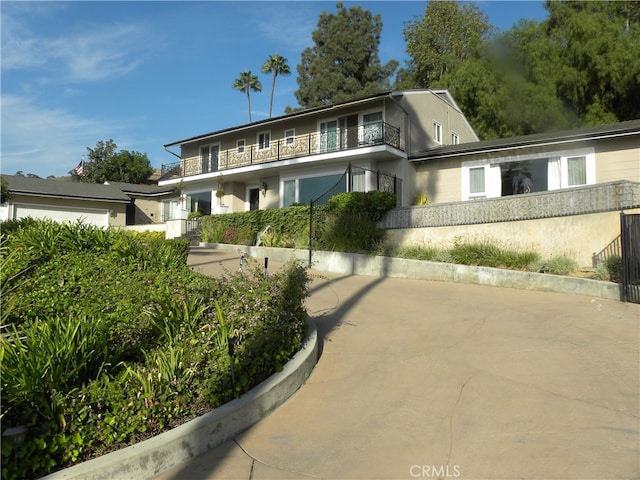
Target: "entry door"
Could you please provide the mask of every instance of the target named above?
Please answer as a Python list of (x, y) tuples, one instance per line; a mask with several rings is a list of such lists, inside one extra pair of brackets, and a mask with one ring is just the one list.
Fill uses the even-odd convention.
[(259, 208), (259, 189), (257, 188), (253, 188), (249, 190), (249, 210), (251, 211), (260, 209)]

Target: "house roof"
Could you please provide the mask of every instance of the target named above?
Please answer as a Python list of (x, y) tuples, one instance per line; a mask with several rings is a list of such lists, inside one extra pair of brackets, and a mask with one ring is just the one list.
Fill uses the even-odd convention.
[(397, 97), (406, 94), (410, 94), (424, 92), (429, 92), (449, 104), (456, 109), (460, 110), (453, 98), (447, 90), (439, 89), (420, 89), (414, 90), (385, 91), (380, 93), (333, 104), (300, 110), (292, 113), (270, 118), (263, 120), (200, 135), (169, 143), (164, 145), (165, 149), (172, 146), (180, 145), (228, 133), (271, 123), (275, 123), (287, 119), (292, 119), (315, 114), (319, 112), (370, 102), (385, 97)]
[(132, 200), (116, 186), (81, 182), (65, 180), (33, 178), (24, 176), (6, 175), (1, 175), (7, 182), (8, 187), (11, 192), (18, 194), (58, 198), (92, 200), (122, 203), (128, 203)]
[(599, 139), (640, 134), (640, 119), (617, 123), (569, 130), (551, 132), (481, 141), (454, 145), (448, 145), (413, 154), (409, 160), (413, 162), (421, 162), (429, 160), (463, 156), (477, 153), (490, 152), (535, 146), (539, 146), (565, 143), (590, 139)]
[(166, 195), (175, 192), (176, 188), (175, 186), (163, 186), (140, 184), (134, 184), (121, 182), (109, 181), (104, 183), (113, 186), (117, 188), (125, 194), (136, 197), (153, 197)]

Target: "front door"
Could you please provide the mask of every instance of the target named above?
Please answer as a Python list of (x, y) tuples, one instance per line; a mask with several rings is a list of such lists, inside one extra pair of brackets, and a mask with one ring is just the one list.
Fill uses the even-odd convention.
[(249, 210), (251, 211), (260, 209), (259, 208), (259, 189), (257, 188), (253, 188), (249, 190)]

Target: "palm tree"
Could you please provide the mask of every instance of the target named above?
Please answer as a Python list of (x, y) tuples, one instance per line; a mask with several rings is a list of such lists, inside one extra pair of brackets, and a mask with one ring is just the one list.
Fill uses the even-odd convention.
[(273, 100), (276, 78), (279, 75), (290, 75), (291, 71), (286, 59), (279, 54), (276, 54), (269, 57), (267, 61), (263, 65), (261, 71), (264, 73), (272, 73), (273, 75), (272, 86), (271, 91), (270, 104), (269, 117), (273, 116), (272, 115), (272, 108)]
[(240, 77), (237, 78), (232, 85), (233, 88), (243, 92), (246, 92), (248, 104), (249, 119), (249, 123), (252, 123), (251, 113), (250, 94), (250, 90), (259, 92), (262, 90), (262, 86), (257, 76), (252, 74), (251, 71), (247, 70), (240, 73)]

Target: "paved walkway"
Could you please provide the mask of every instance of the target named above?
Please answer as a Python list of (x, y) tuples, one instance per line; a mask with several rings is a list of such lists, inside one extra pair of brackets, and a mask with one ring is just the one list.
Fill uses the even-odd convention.
[[(586, 297), (470, 285), (371, 277), (326, 275), (315, 279), (307, 308), (318, 326), (321, 349), (319, 362), (304, 386), (271, 415), (228, 442), (189, 463), (162, 474), (156, 479), (400, 479), (423, 478), (499, 479), (577, 479), (640, 478), (640, 364), (639, 342), (640, 306)], [(238, 269), (238, 257), (197, 247), (189, 259), (191, 265), (207, 274), (217, 274), (222, 268)], [(269, 270), (280, 267), (270, 263)]]

